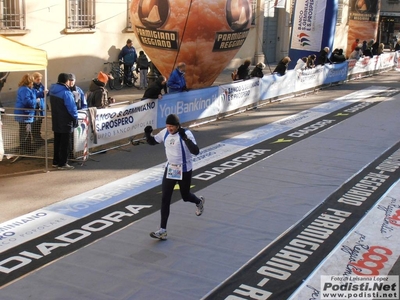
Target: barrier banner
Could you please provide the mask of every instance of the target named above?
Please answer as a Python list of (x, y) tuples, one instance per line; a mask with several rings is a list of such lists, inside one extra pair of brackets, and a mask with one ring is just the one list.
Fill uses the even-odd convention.
[(296, 73), (294, 70), (290, 70), (283, 76), (281, 76), (274, 74), (266, 76), (260, 79), (261, 84), (260, 85), (260, 100), (270, 99), (278, 97), (285, 94), (292, 93), (295, 89)]
[(94, 135), (91, 123), (88, 128), (83, 128), (84, 122), (81, 123), (79, 127), (74, 131), (79, 133), (74, 135), (74, 151), (83, 151), (84, 149), (86, 135), (85, 130), (89, 130), (89, 140), (88, 142), (89, 148), (102, 145), (120, 140), (125, 138), (129, 138), (138, 134), (143, 133), (144, 127), (148, 125), (155, 127), (157, 110), (157, 100), (148, 99), (129, 105), (116, 108), (97, 109), (95, 125), (97, 134), (97, 143), (94, 142)]
[(299, 71), (297, 71), (297, 76), (295, 84), (295, 92), (298, 92), (303, 90), (312, 89), (323, 84), (325, 79), (324, 77), (325, 75), (325, 66), (317, 66), (316, 68)]
[(394, 66), (396, 70), (396, 71), (400, 71), (400, 52), (398, 51), (396, 51), (396, 55), (394, 57)]
[(180, 117), (180, 122), (183, 123), (199, 119), (215, 116), (219, 112), (218, 103), (219, 93), (218, 86), (184, 92), (170, 94), (166, 94), (157, 104), (157, 128), (163, 128), (165, 125), (166, 117), (170, 114), (176, 114)]
[(254, 78), (247, 80), (233, 83), (219, 86), (220, 101), (219, 102), (219, 112), (222, 113), (235, 110), (255, 103), (259, 101), (260, 97), (260, 82), (259, 78)]
[(389, 69), (393, 67), (396, 55), (396, 52), (387, 52), (389, 53), (384, 53), (379, 56), (379, 69)]
[(324, 79), (323, 83), (325, 84), (329, 84), (334, 82), (345, 81), (347, 78), (348, 63), (347, 62), (343, 62), (343, 63), (334, 64), (330, 64), (324, 65)]

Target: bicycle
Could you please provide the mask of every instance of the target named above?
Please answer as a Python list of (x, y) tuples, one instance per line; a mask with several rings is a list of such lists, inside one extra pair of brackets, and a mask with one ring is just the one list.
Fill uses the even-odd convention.
[(118, 90), (122, 89), (124, 76), (124, 72), (119, 63), (120, 62), (106, 62), (103, 64), (108, 64), (112, 70), (108, 73), (109, 75), (108, 85), (111, 90), (116, 89), (114, 90)]

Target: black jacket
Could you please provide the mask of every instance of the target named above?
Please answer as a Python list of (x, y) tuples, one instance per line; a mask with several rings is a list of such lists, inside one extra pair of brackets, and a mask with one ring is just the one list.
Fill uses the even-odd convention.
[(253, 70), (250, 75), (250, 77), (255, 77), (262, 78), (264, 75), (263, 70), (260, 68), (256, 66)]
[(247, 65), (243, 64), (238, 68), (237, 72), (237, 76), (238, 74), (239, 79), (244, 80), (249, 79), (249, 69)]
[(273, 73), (277, 73), (282, 76), (285, 75), (287, 69), (287, 65), (281, 60), (277, 65), (273, 72)]
[(167, 92), (167, 88), (166, 85), (162, 85), (162, 84), (160, 81), (156, 80), (155, 82), (151, 83), (145, 91), (143, 96), (142, 99), (158, 99), (158, 97), (161, 93), (162, 95), (162, 90), (164, 90), (164, 94), (168, 93)]

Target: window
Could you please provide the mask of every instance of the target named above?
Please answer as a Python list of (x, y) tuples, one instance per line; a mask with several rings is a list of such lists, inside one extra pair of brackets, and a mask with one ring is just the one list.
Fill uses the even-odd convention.
[(67, 22), (66, 27), (67, 31), (72, 32), (90, 31), (95, 29), (96, 20), (95, 15), (95, 0), (67, 0)]
[(0, 0), (0, 30), (4, 33), (3, 31), (9, 31), (15, 32), (15, 30), (25, 30), (25, 0)]

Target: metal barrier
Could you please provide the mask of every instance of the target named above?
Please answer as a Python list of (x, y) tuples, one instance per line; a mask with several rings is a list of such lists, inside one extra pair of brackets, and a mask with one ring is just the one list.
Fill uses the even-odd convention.
[(7, 157), (31, 157), (44, 158), (53, 153), (53, 150), (49, 148), (49, 144), (52, 142), (54, 137), (52, 131), (46, 130), (46, 128), (51, 128), (51, 119), (44, 116), (35, 115), (33, 123), (21, 123), (15, 120), (17, 118), (23, 116), (7, 112), (14, 111), (14, 108), (4, 107), (5, 112), (0, 116), (3, 124), (2, 133), (3, 133), (4, 153)]

